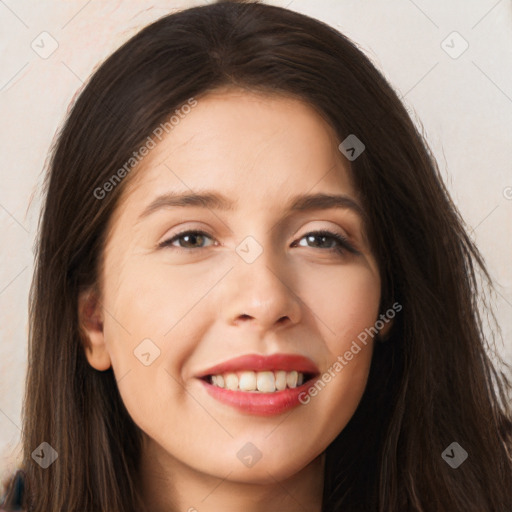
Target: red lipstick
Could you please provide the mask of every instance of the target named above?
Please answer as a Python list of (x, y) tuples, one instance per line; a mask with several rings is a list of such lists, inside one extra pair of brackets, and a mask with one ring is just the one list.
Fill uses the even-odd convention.
[(291, 371), (295, 370), (304, 373), (308, 373), (315, 374), (319, 373), (317, 366), (309, 359), (303, 356), (292, 354), (276, 354), (265, 356), (254, 354), (237, 357), (218, 364), (200, 373), (197, 377), (201, 378), (206, 376), (239, 371), (279, 371), (277, 370)]
[[(228, 405), (242, 412), (254, 415), (269, 416), (281, 414), (301, 404), (299, 396), (307, 390), (310, 385), (309, 379), (319, 374), (318, 367), (309, 359), (303, 356), (292, 354), (274, 354), (269, 356), (255, 355), (256, 354), (238, 357), (218, 364), (202, 372), (197, 376), (209, 395), (220, 402)], [(296, 371), (304, 375), (305, 382), (297, 387), (272, 392), (246, 391), (225, 389), (212, 384), (208, 378), (209, 376), (246, 371), (260, 372), (265, 371), (281, 371), (289, 372)]]

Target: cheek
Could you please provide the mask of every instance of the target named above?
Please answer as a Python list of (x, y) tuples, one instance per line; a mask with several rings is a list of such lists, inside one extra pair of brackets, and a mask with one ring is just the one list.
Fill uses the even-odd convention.
[(169, 344), (172, 344), (177, 360), (185, 344), (179, 342), (188, 338), (182, 334), (185, 324), (190, 324), (190, 317), (199, 320), (194, 314), (194, 308), (211, 286), (208, 281), (192, 275), (184, 277), (182, 272), (158, 265), (142, 265), (132, 264), (124, 267), (117, 280), (118, 285), (105, 292), (105, 306), (108, 311), (107, 316), (108, 323), (112, 330), (108, 332), (108, 341), (112, 350), (119, 353), (134, 349), (145, 339), (151, 339), (163, 352)]
[(380, 278), (366, 266), (348, 266), (338, 268), (328, 279), (324, 276), (316, 279), (317, 284), (314, 288), (311, 282), (306, 282), (302, 285), (310, 291), (307, 303), (311, 306), (322, 334), (326, 349), (320, 376), (303, 399), (311, 403), (322, 419), (315, 415), (315, 420), (325, 424), (331, 422), (333, 436), (343, 428), (355, 411), (366, 386), (373, 351), (372, 330), (378, 317), (380, 298)]
[(380, 278), (372, 269), (363, 264), (358, 265), (348, 265), (321, 271), (316, 273), (304, 273), (304, 278), (300, 283), (300, 296), (309, 307), (317, 320), (317, 324), (322, 333), (329, 352), (334, 358), (345, 351), (358, 336), (368, 328), (374, 325), (378, 317), (380, 298)]
[(181, 269), (173, 269), (169, 266), (136, 264), (136, 257), (132, 263), (119, 266), (109, 274), (104, 295), (105, 316), (104, 329), (105, 337), (121, 396), (131, 416), (141, 428), (150, 430), (160, 418), (162, 412), (154, 403), (164, 404), (170, 416), (186, 409), (186, 394), (182, 377), (182, 369), (211, 324), (212, 317), (202, 314), (207, 301), (203, 301), (208, 292), (220, 278), (212, 273), (208, 276)]

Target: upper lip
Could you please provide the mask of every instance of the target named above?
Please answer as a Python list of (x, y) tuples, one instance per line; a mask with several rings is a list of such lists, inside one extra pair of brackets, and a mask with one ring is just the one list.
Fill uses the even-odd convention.
[(313, 361), (305, 356), (294, 354), (289, 354), (278, 353), (270, 355), (262, 355), (254, 354), (244, 355), (222, 362), (207, 369), (199, 373), (196, 377), (201, 378), (211, 375), (218, 375), (230, 372), (243, 371), (279, 371), (277, 370), (291, 371), (295, 370), (303, 373), (318, 374), (319, 370)]

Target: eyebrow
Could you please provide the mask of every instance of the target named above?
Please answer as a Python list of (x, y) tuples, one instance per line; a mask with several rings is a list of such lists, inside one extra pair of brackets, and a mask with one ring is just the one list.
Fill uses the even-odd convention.
[[(235, 211), (237, 202), (215, 191), (206, 190), (201, 192), (179, 193), (172, 192), (160, 195), (149, 204), (140, 215), (139, 220), (161, 209), (188, 207), (200, 207), (213, 210), (230, 211)], [(313, 210), (322, 210), (334, 208), (350, 209), (364, 219), (366, 218), (365, 212), (361, 205), (354, 199), (346, 195), (318, 193), (314, 194), (299, 195), (292, 197), (284, 208), (287, 212), (301, 212)]]

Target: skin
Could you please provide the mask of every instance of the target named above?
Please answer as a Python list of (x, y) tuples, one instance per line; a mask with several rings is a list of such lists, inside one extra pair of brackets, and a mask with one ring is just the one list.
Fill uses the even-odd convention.
[[(220, 362), (245, 354), (295, 353), (311, 358), (323, 373), (348, 349), (359, 334), (377, 321), (381, 287), (378, 265), (367, 241), (362, 217), (346, 207), (290, 213), (283, 208), (294, 195), (322, 192), (344, 194), (359, 202), (351, 181), (349, 163), (337, 148), (340, 142), (329, 124), (304, 102), (282, 96), (270, 96), (234, 89), (222, 89), (198, 98), (198, 105), (155, 147), (128, 179), (121, 201), (109, 224), (98, 294), (91, 290), (80, 295), (79, 311), (89, 342), (86, 352), (89, 364), (98, 370), (113, 368), (122, 398), (132, 418), (145, 435), (139, 483), (150, 511), (296, 511), (299, 503), (308, 511), (321, 511), (324, 451), (354, 414), (367, 382), (373, 347), (371, 340), (312, 401), (279, 415), (263, 417), (241, 412), (210, 397), (194, 375)], [(142, 211), (160, 194), (171, 191), (188, 192), (213, 189), (238, 202), (233, 211), (195, 207), (166, 207), (140, 218)], [(335, 253), (332, 239), (315, 243), (304, 236), (320, 228), (343, 234), (361, 254)], [(148, 367), (139, 362), (133, 351), (147, 337), (160, 349), (160, 355)], [(253, 236), (264, 252), (250, 265), (234, 250), (248, 236)], [(250, 468), (241, 463), (236, 454), (249, 441), (262, 453), (262, 459)], [(203, 229), (210, 236), (189, 243), (182, 237), (166, 248), (158, 245), (186, 229)]]

